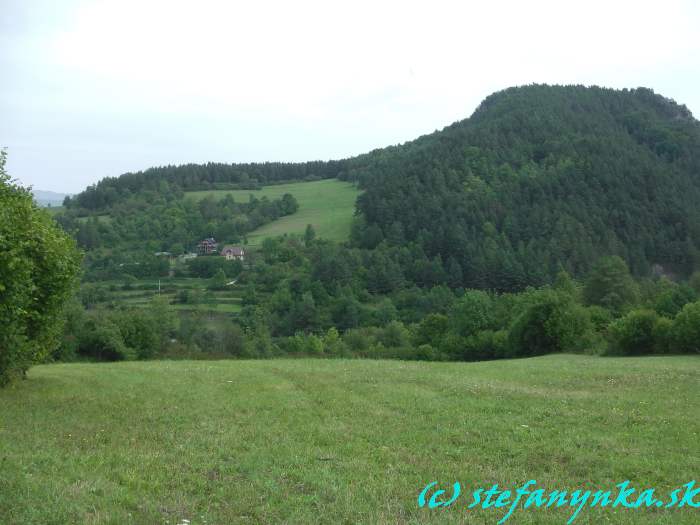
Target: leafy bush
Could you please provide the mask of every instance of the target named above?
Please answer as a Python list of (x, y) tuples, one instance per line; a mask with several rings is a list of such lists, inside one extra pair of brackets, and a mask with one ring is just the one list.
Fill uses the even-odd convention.
[(97, 310), (88, 313), (78, 340), (78, 353), (82, 356), (98, 360), (114, 361), (134, 359), (137, 353), (126, 346), (119, 328), (105, 311)]
[(29, 191), (14, 184), (5, 171), (5, 152), (0, 150), (0, 386), (6, 385), (15, 378), (23, 376), (31, 365), (42, 360), (59, 345), (62, 321), (61, 310), (73, 290), (80, 263), (80, 256), (73, 241), (64, 233), (47, 213), (36, 207)]
[(451, 330), (463, 337), (465, 337), (475, 334), (481, 330), (489, 329), (493, 323), (493, 302), (490, 296), (486, 292), (475, 290), (469, 290), (454, 304), (450, 312), (450, 326)]
[(591, 323), (586, 315), (585, 310), (574, 303), (571, 297), (549, 289), (542, 289), (532, 296), (533, 302), (514, 322), (509, 335), (506, 357), (531, 356), (557, 352), (579, 350), (582, 339), (584, 342), (591, 332)]
[(226, 275), (223, 269), (218, 269), (214, 275), (209, 281), (207, 288), (210, 290), (225, 290), (228, 280)]
[(346, 357), (350, 355), (347, 346), (342, 339), (338, 331), (335, 327), (331, 327), (326, 333), (323, 338), (324, 353), (333, 356), (342, 356)]
[(478, 333), (467, 338), (464, 343), (464, 351), (461, 359), (469, 361), (494, 359), (502, 357), (508, 353), (508, 332), (504, 330), (498, 331), (485, 330)]
[(439, 350), (447, 359), (454, 360), (459, 360), (463, 359), (467, 338), (461, 336), (453, 332), (447, 332), (440, 341)]
[(247, 338), (243, 331), (238, 325), (231, 323), (225, 323), (210, 332), (212, 333), (205, 339), (201, 337), (198, 340), (198, 346), (208, 354), (217, 356), (222, 355), (236, 357), (250, 357)]
[(608, 335), (610, 342), (609, 353), (617, 355), (641, 355), (653, 353), (658, 347), (656, 338), (659, 333), (656, 329), (660, 319), (654, 310), (641, 309), (630, 312), (621, 318), (616, 320), (609, 326)]
[(147, 359), (153, 357), (161, 348), (161, 342), (159, 336), (159, 328), (156, 324), (156, 320), (152, 316), (144, 315), (144, 312), (131, 310), (123, 310), (112, 316), (119, 329), (123, 343), (132, 350), (139, 359)]
[(401, 321), (392, 321), (385, 327), (379, 330), (377, 338), (385, 347), (395, 348), (402, 347), (406, 347), (410, 346), (410, 333)]
[(660, 315), (672, 318), (687, 304), (696, 300), (697, 296), (696, 292), (688, 285), (680, 285), (672, 284), (655, 298), (654, 305), (654, 310)]
[(434, 361), (439, 359), (439, 354), (431, 345), (427, 344), (422, 344), (416, 349), (415, 358), (418, 360)]
[(663, 317), (659, 317), (655, 326), (653, 335), (654, 341), (654, 352), (665, 354), (672, 353), (673, 349), (673, 334), (674, 324), (673, 320)]
[[(122, 309), (112, 310), (101, 308), (86, 311), (76, 297), (66, 305), (63, 316), (66, 328), (60, 346), (52, 355), (53, 359), (67, 361), (79, 358), (98, 360), (147, 359), (162, 355), (170, 348), (172, 336), (176, 335), (177, 320), (166, 299), (156, 295), (146, 307), (137, 309)], [(191, 323), (185, 322), (181, 328), (180, 333), (186, 343), (195, 345), (203, 330), (202, 323)]]
[(294, 336), (286, 338), (286, 340), (282, 340), (281, 350), (293, 354), (305, 356), (318, 356), (323, 354), (324, 350), (323, 340), (319, 337), (315, 335), (298, 332)]
[(351, 329), (344, 333), (343, 340), (349, 350), (356, 355), (361, 355), (369, 350), (374, 341), (373, 333), (376, 329), (364, 327), (360, 328)]
[(448, 317), (442, 314), (433, 313), (428, 315), (416, 326), (414, 336), (415, 344), (419, 345), (426, 344), (436, 347), (440, 346), (441, 342), (448, 330)]
[(684, 353), (700, 352), (700, 301), (686, 304), (676, 317), (673, 326), (672, 335), (673, 349)]

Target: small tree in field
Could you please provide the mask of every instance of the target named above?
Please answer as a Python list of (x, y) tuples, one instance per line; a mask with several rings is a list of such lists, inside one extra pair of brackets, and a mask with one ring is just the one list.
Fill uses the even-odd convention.
[(219, 269), (215, 274), (210, 280), (207, 286), (209, 290), (222, 290), (226, 288), (227, 280), (226, 274), (223, 269)]
[(310, 224), (308, 224), (305, 231), (304, 236), (305, 244), (308, 246), (316, 237), (316, 232), (314, 227)]
[(493, 300), (486, 292), (478, 290), (469, 290), (455, 303), (450, 311), (450, 315), (449, 322), (451, 330), (462, 337), (473, 335), (482, 330), (488, 329), (492, 325), (494, 321), (493, 317), (494, 313)]
[(0, 150), (0, 387), (25, 373), (32, 364), (40, 361), (58, 345), (62, 320), (61, 309), (73, 290), (80, 265), (80, 256), (75, 244), (59, 227), (47, 213), (36, 207), (29, 191), (13, 183), (5, 171), (6, 152)]
[(623, 259), (617, 256), (601, 258), (594, 266), (588, 278), (585, 283), (583, 293), (585, 301), (590, 305), (596, 305), (604, 307), (618, 313), (637, 302), (639, 294), (639, 289), (632, 277), (626, 264)]

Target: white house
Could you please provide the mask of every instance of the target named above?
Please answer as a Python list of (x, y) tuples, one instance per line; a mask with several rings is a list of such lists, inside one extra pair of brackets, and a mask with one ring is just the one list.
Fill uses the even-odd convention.
[(220, 255), (225, 257), (228, 260), (238, 260), (243, 261), (245, 256), (245, 252), (243, 248), (239, 246), (227, 245), (220, 251)]

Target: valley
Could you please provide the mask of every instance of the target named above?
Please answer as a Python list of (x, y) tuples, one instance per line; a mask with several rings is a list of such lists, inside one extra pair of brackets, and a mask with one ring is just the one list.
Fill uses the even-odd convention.
[(2, 3), (0, 162), (0, 525), (695, 525), (700, 523), (700, 96), (699, 10), (695, 2), (271, 2), (75, 0), (10, 1)]

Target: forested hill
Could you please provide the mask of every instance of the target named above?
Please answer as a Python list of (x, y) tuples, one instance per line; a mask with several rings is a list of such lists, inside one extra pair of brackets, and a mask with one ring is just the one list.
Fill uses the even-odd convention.
[(350, 159), (329, 162), (191, 165), (162, 167), (103, 180), (72, 199), (68, 207), (94, 213), (136, 196), (149, 202), (149, 192), (175, 199), (185, 190), (220, 188), (249, 189), (272, 183), (336, 177), (359, 182), (364, 191), (357, 204), (362, 216), (353, 229), (353, 243), (366, 249), (380, 246), (404, 250), (394, 254), (400, 261), (428, 259), (457, 286), (511, 290), (549, 282), (562, 267), (574, 275), (583, 275), (600, 256), (616, 254), (627, 260), (635, 274), (645, 275), (655, 263), (672, 272), (685, 273), (700, 262), (700, 125), (686, 108), (647, 89), (615, 90), (595, 87), (535, 85), (504, 90), (487, 97), (470, 118), (402, 145), (384, 148)]
[(464, 286), (510, 290), (548, 281), (562, 266), (574, 275), (582, 275), (600, 255), (618, 254), (627, 260), (635, 273), (645, 274), (655, 262), (670, 270), (684, 272), (700, 261), (700, 125), (686, 108), (645, 89), (617, 90), (576, 86), (559, 87), (539, 85), (508, 89), (489, 96), (468, 119), (404, 145), (382, 149), (354, 159), (347, 177), (359, 180), (365, 191), (357, 202), (366, 223), (355, 230), (355, 242), (371, 248), (383, 241), (400, 246), (414, 242), (430, 257), (439, 255), (450, 273), (460, 272)]
[(340, 173), (342, 161), (313, 161), (302, 163), (284, 163), (276, 162), (236, 164), (212, 163), (157, 167), (133, 173), (127, 173), (117, 177), (106, 177), (66, 202), (68, 207), (93, 211), (107, 209), (136, 195), (143, 197), (143, 192), (154, 192), (162, 196), (170, 194), (178, 195), (185, 191), (217, 189), (259, 189), (261, 186), (283, 182), (325, 179), (337, 177)]

